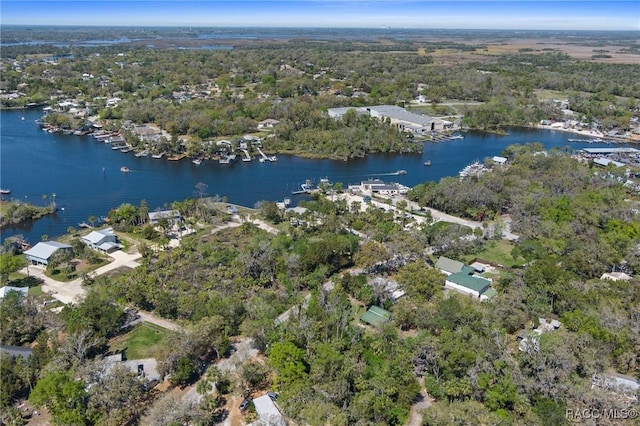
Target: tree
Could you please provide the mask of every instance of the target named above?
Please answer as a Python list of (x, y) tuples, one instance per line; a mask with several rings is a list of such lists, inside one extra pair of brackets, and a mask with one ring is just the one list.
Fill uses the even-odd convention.
[(297, 347), (291, 342), (278, 342), (273, 344), (269, 350), (269, 362), (276, 370), (278, 374), (276, 378), (276, 383), (281, 387), (285, 387), (289, 384), (305, 378), (308, 372), (304, 357), (304, 353), (301, 349)]
[(14, 255), (10, 253), (5, 253), (0, 255), (0, 283), (6, 283), (11, 273), (15, 272), (21, 268), (26, 265), (26, 263), (23, 258)]
[(138, 406), (144, 398), (143, 385), (135, 373), (125, 367), (117, 364), (109, 373), (89, 389), (88, 411), (93, 414), (92, 417), (102, 417), (104, 423), (110, 425), (119, 425), (129, 420), (132, 416), (137, 415)]
[(52, 415), (54, 423), (62, 425), (70, 425), (68, 424), (80, 425), (88, 423), (87, 410), (87, 403), (88, 395), (82, 382), (74, 379), (71, 371), (59, 371), (48, 373), (41, 379), (37, 383), (30, 396), (30, 401), (35, 405), (40, 407), (44, 406), (48, 408)]

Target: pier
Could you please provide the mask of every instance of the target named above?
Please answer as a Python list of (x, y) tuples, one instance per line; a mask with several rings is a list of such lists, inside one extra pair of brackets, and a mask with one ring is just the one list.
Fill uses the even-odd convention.
[(277, 161), (277, 157), (275, 156), (268, 156), (259, 148), (261, 147), (256, 147), (256, 148), (261, 156), (259, 161), (261, 162), (270, 161), (268, 162), (273, 162)]
[(243, 157), (242, 161), (247, 162), (253, 161), (252, 160), (249, 154), (247, 149), (242, 149), (243, 153), (244, 153), (245, 157)]

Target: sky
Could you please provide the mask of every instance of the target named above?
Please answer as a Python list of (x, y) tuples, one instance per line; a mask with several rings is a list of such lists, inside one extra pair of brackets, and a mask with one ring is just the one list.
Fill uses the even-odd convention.
[(0, 0), (0, 25), (92, 25), (129, 26), (284, 27), (419, 28), (485, 29), (600, 30), (640, 30), (640, 1), (599, 0), (595, 1), (514, 0), (507, 1), (459, 0), (301, 0), (255, 1), (236, 0), (156, 1), (151, 0), (71, 1), (43, 0), (38, 1)]

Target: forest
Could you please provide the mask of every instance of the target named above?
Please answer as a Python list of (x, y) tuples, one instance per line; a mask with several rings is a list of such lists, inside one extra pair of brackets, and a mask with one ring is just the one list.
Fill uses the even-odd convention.
[[(228, 401), (273, 389), (283, 412), (296, 424), (405, 424), (416, 396), (424, 391), (432, 402), (421, 413), (423, 425), (486, 423), (542, 425), (567, 423), (566, 410), (595, 409), (638, 410), (638, 399), (591, 385), (594, 375), (616, 373), (639, 378), (640, 318), (638, 284), (638, 200), (626, 192), (614, 170), (596, 169), (559, 149), (540, 156), (540, 145), (510, 146), (504, 152), (510, 163), (481, 176), (420, 184), (408, 194), (421, 205), (472, 218), (481, 211), (494, 228), (503, 226), (505, 212), (511, 216), (511, 230), (521, 237), (501, 250), (503, 259), (511, 260), (491, 276), (498, 296), (482, 303), (444, 288), (445, 276), (433, 266), (440, 256), (469, 260), (484, 255), (503, 242), (499, 232), (471, 232), (463, 226), (428, 220), (421, 225), (405, 226), (414, 220), (356, 202), (329, 199), (339, 187), (303, 203), (304, 213), (285, 213), (266, 200), (250, 213), (241, 213), (239, 226), (219, 228), (231, 219), (215, 200), (200, 198), (173, 203), (198, 231), (170, 250), (154, 250), (170, 227), (165, 221), (154, 229), (146, 220), (147, 205), (123, 205), (109, 213), (112, 226), (125, 238), (134, 238), (143, 256), (140, 267), (111, 277), (86, 280), (87, 297), (81, 303), (65, 307), (59, 316), (39, 308), (37, 298), (6, 297), (0, 304), (1, 319), (20, 326), (3, 328), (2, 344), (31, 344), (37, 349), (29, 360), (2, 358), (2, 382), (13, 384), (2, 394), (4, 408), (23, 397), (48, 408), (57, 424), (118, 424), (128, 418), (144, 424), (164, 417), (166, 423), (213, 424), (224, 419)], [(195, 386), (205, 398), (199, 404), (141, 391), (133, 374), (122, 370), (99, 376), (101, 360), (127, 320), (123, 307), (136, 307), (179, 323), (183, 332), (167, 332), (165, 343), (155, 350), (159, 371), (176, 387)], [(246, 362), (235, 374), (217, 369), (216, 361), (228, 357), (237, 340), (250, 339), (259, 351), (259, 359)], [(358, 317), (374, 304), (392, 312), (391, 321), (378, 327), (363, 326)], [(539, 334), (534, 346), (519, 350), (519, 342), (541, 324), (541, 318), (560, 320), (560, 329)], [(406, 293), (401, 299), (393, 299), (379, 280), (397, 282)], [(632, 279), (616, 281), (600, 279), (602, 272), (625, 271)], [(268, 221), (276, 232), (266, 231), (249, 220), (256, 215)], [(293, 306), (285, 321), (276, 318)], [(399, 201), (397, 208), (407, 210), (407, 201)], [(103, 386), (84, 388), (97, 379)]]

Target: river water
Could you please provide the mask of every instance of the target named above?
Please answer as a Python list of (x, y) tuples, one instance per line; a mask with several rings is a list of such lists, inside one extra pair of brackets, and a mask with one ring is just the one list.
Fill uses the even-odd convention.
[[(377, 178), (410, 186), (456, 174), (469, 163), (499, 154), (507, 146), (514, 143), (541, 142), (547, 148), (569, 145), (566, 139), (577, 136), (564, 132), (511, 128), (507, 137), (480, 132), (468, 132), (464, 139), (435, 144), (425, 143), (424, 155), (374, 155), (346, 162), (330, 160), (309, 160), (280, 154), (276, 163), (240, 162), (225, 166), (209, 160), (197, 166), (187, 159), (177, 162), (147, 157), (136, 158), (133, 154), (114, 151), (109, 145), (86, 136), (51, 134), (40, 129), (34, 122), (44, 114), (40, 110), (0, 111), (0, 187), (12, 189), (7, 197), (42, 205), (47, 204), (54, 193), (58, 211), (41, 219), (2, 230), (2, 238), (21, 233), (33, 245), (45, 234), (52, 238), (65, 234), (70, 226), (76, 227), (90, 216), (105, 216), (109, 210), (124, 203), (138, 204), (144, 198), (154, 210), (195, 195), (195, 185), (202, 182), (208, 185), (208, 195), (226, 196), (230, 202), (250, 206), (261, 200), (277, 201), (290, 196), (307, 178), (317, 183), (322, 177), (345, 185), (357, 183), (367, 178)], [(391, 175), (398, 170), (407, 170), (406, 175)], [(119, 170), (126, 165), (131, 171), (125, 174)], [(427, 159), (431, 160), (432, 166), (423, 166)], [(573, 148), (583, 147), (574, 143)], [(292, 196), (294, 204), (298, 198)]]

